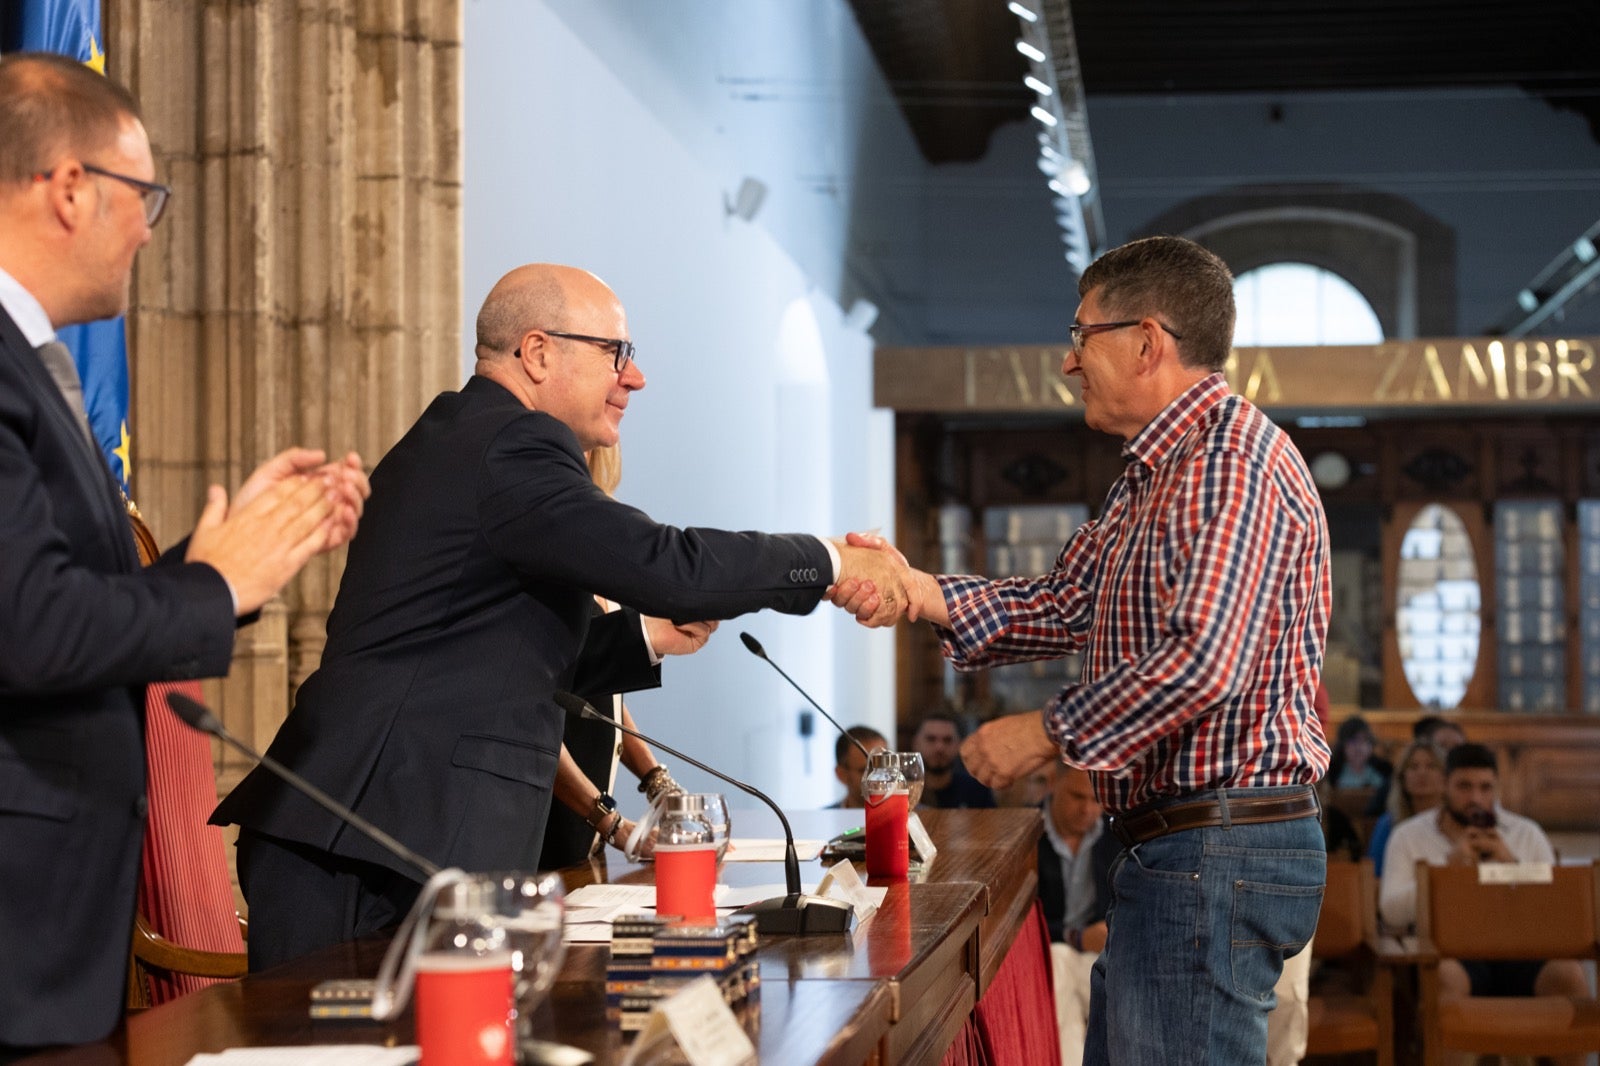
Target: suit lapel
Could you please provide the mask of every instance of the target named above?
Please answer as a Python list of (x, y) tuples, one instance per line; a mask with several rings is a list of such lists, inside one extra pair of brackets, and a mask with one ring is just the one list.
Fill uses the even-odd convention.
[(124, 512), (121, 492), (103, 455), (85, 437), (76, 417), (35, 350), (26, 340), (4, 309), (0, 307), (0, 342), (21, 369), (22, 375), (37, 397), (44, 422), (53, 436), (68, 440), (64, 446), (73, 456), (73, 464), (86, 497), (94, 500), (99, 517), (117, 547), (120, 563), (128, 569), (135, 561), (130, 529)]

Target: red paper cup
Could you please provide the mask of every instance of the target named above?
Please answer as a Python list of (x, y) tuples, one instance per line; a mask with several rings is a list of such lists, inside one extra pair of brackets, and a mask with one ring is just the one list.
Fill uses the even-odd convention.
[(904, 880), (909, 876), (908, 795), (904, 792), (894, 792), (885, 796), (867, 797), (865, 805), (866, 863), (869, 877)]
[(714, 891), (716, 876), (716, 851), (714, 843), (689, 845), (657, 845), (655, 849), (656, 911), (659, 916), (676, 916), (692, 921), (715, 921)]
[(416, 974), (416, 1035), (421, 1054), (420, 1066), (512, 1066), (514, 1049), (513, 1028), (513, 979), (509, 952), (483, 956), (467, 956), (442, 953), (424, 953), (418, 956)]

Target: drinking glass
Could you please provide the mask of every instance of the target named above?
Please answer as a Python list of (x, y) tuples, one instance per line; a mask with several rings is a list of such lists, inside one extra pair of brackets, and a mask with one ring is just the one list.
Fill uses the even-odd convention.
[(563, 937), (565, 894), (563, 882), (558, 874), (509, 871), (485, 875), (496, 883), (495, 909), (511, 949), (517, 1022), (516, 1029), (519, 1046), (531, 1038), (534, 1011), (548, 993), (561, 967), (566, 949)]
[(720, 793), (690, 793), (685, 796), (686, 809), (698, 812), (711, 827), (716, 848), (716, 860), (718, 871), (722, 868), (731, 838), (731, 818), (724, 795)]
[(925, 768), (922, 755), (917, 752), (897, 752), (897, 756), (900, 772), (906, 781), (908, 790), (908, 805), (910, 810), (915, 810), (919, 805), (924, 790)]

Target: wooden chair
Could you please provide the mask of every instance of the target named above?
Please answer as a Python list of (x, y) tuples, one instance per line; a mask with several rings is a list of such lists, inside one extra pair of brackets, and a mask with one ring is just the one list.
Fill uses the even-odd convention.
[[(130, 952), (127, 1008), (141, 1009), (184, 994), (221, 979), (236, 978), (246, 973), (243, 922), (238, 916), (221, 830), (206, 823), (217, 798), (210, 739), (181, 723), (166, 704), (166, 695), (174, 689), (197, 699), (202, 695), (196, 682), (168, 682), (149, 685), (146, 694), (147, 819), (138, 894), (138, 907)], [(142, 561), (147, 565), (156, 557), (154, 540), (130, 506), (130, 518)]]
[(1395, 1055), (1392, 970), (1378, 961), (1378, 935), (1376, 925), (1376, 884), (1371, 860), (1327, 862), (1327, 883), (1312, 950), (1314, 960), (1337, 960), (1346, 965), (1354, 982), (1349, 989), (1320, 989), (1314, 985), (1309, 1001), (1308, 1055), (1337, 1055), (1361, 1051), (1375, 1051), (1379, 1066), (1393, 1066)]
[(1596, 919), (1600, 906), (1595, 865), (1554, 867), (1549, 884), (1481, 884), (1477, 866), (1418, 866), (1417, 887), (1422, 1022), (1425, 1064), (1440, 1064), (1445, 1050), (1498, 1055), (1558, 1055), (1591, 1052), (1600, 1047), (1600, 1001), (1593, 997), (1542, 996), (1519, 998), (1473, 996), (1441, 1000), (1438, 970), (1439, 959), (1593, 959), (1600, 956)]

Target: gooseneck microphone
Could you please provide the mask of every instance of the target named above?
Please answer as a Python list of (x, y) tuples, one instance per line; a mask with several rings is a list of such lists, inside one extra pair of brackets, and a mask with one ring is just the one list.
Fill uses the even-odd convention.
[(596, 710), (581, 697), (559, 690), (553, 693), (553, 700), (565, 710), (580, 717), (600, 722), (663, 751), (728, 783), (766, 804), (778, 816), (785, 835), (786, 849), (784, 862), (787, 895), (762, 901), (740, 909), (737, 913), (755, 915), (759, 932), (772, 934), (848, 933), (854, 924), (854, 910), (849, 904), (826, 897), (803, 893), (794, 835), (787, 818), (777, 804), (763, 792), (671, 747), (628, 727)]
[(424, 881), (440, 872), (440, 867), (407, 848), (401, 843), (269, 756), (258, 753), (228, 732), (217, 717), (199, 702), (181, 693), (172, 692), (167, 695), (167, 704), (177, 717), (190, 727), (218, 738), (233, 748), (261, 765), (345, 823), (355, 828), (389, 852), (422, 873)]
[(825, 710), (780, 667), (768, 657), (762, 645), (752, 635), (745, 631), (740, 631), (740, 638), (744, 645), (750, 652), (768, 663), (827, 720), (860, 751), (865, 761), (870, 758), (862, 742), (847, 730)]

